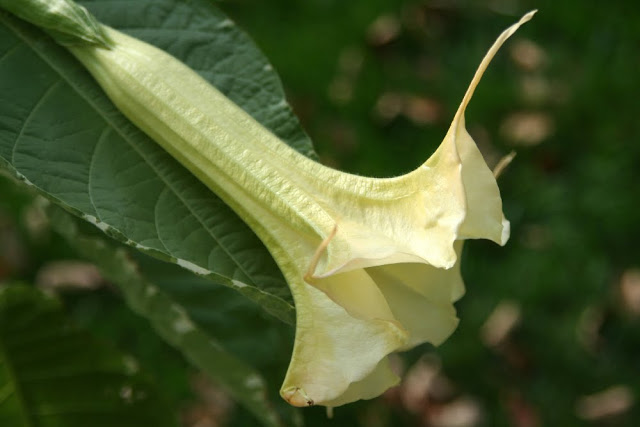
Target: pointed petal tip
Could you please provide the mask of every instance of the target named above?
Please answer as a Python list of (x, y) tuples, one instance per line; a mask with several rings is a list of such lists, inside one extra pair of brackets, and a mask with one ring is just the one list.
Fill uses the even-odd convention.
[(454, 118), (452, 125), (456, 127), (460, 126), (464, 126), (464, 112), (482, 76), (486, 70), (489, 64), (497, 52), (507, 39), (511, 37), (522, 25), (530, 20), (537, 12), (537, 8), (528, 12), (520, 18), (520, 20), (503, 31), (498, 37), (485, 55), (477, 69), (458, 109)]
[(531, 20), (538, 11), (538, 9), (533, 9), (522, 16), (518, 22), (512, 26), (517, 28), (521, 26), (527, 22)]
[(522, 24), (529, 21), (538, 11), (538, 9), (533, 9), (525, 14), (520, 20), (519, 23)]

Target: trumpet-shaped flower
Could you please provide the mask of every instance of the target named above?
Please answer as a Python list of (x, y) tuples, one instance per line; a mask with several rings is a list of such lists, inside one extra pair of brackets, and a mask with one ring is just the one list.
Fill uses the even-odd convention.
[(295, 406), (319, 405), (334, 406), (377, 396), (399, 381), (389, 367), (388, 354), (428, 342), (438, 346), (453, 332), (459, 322), (453, 304), (464, 292), (459, 260), (463, 239), (487, 238), (503, 246), (509, 237), (509, 223), (503, 218), (501, 196), (495, 179), (465, 127), (463, 115), (475, 88), (493, 56), (506, 39), (534, 14), (530, 13), (502, 33), (482, 61), (444, 139), (435, 153), (417, 169), (398, 178), (374, 179), (343, 173), (314, 162), (293, 150), (182, 63), (162, 51), (112, 29), (97, 24), (93, 43), (74, 43), (67, 47), (86, 67), (121, 111), (230, 205), (262, 240), (283, 272), (293, 295), (297, 312), (296, 334), (291, 362), (280, 394)]
[[(280, 264), (293, 293), (298, 308), (296, 338), (291, 363), (281, 391), (282, 396), (294, 406), (314, 405), (338, 406), (355, 400), (375, 397), (399, 381), (390, 369), (387, 354), (408, 349), (425, 342), (440, 345), (454, 330), (458, 323), (453, 303), (464, 294), (459, 258), (463, 239), (486, 238), (504, 246), (509, 236), (509, 225), (502, 213), (502, 204), (496, 180), (464, 126), (464, 113), (473, 92), (489, 63), (504, 41), (533, 16), (533, 11), (501, 34), (482, 61), (440, 147), (424, 164), (414, 171), (398, 178), (381, 180), (333, 174), (332, 179), (322, 182), (315, 197), (337, 226), (320, 246), (307, 272), (303, 275), (310, 253), (296, 255), (297, 264)], [(291, 254), (296, 245), (291, 241), (286, 246)]]

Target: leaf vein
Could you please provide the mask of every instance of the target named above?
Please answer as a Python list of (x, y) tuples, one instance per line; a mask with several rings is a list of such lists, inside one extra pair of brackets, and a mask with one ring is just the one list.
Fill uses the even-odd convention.
[[(211, 228), (206, 225), (190, 204), (186, 203), (180, 194), (152, 162), (147, 159), (136, 143), (131, 140), (95, 102), (84, 94), (70, 78), (51, 61), (25, 37), (16, 30), (17, 34), (24, 42), (28, 46), (62, 78), (52, 86), (64, 81), (102, 117), (105, 121), (116, 133), (135, 150), (142, 159), (155, 173), (161, 180), (176, 196), (194, 216), (223, 251), (247, 278), (254, 287), (258, 288), (255, 282), (248, 273), (244, 266), (229, 250), (226, 246), (220, 244), (220, 241)], [(216, 274), (207, 264), (206, 268), (211, 274)], [(33, 115), (34, 108), (31, 112), (29, 118)], [(170, 256), (176, 255), (168, 251)], [(13, 152), (11, 163), (13, 164)], [(112, 227), (120, 232), (116, 227)]]
[(18, 50), (20, 46), (20, 43), (18, 43), (13, 46), (5, 51), (0, 58), (0, 62), (2, 62), (4, 60), (11, 54)]
[(89, 166), (87, 186), (87, 190), (90, 203), (94, 210), (98, 221), (102, 221), (100, 213), (94, 201), (93, 196), (92, 180), (93, 176), (93, 170), (95, 162), (97, 152), (100, 145), (105, 139), (106, 135), (108, 135), (110, 128), (107, 126), (105, 126), (98, 139), (94, 147), (91, 157)]
[(35, 112), (39, 109), (57, 86), (62, 83), (62, 78), (49, 86), (40, 97), (24, 120), (12, 148), (11, 156), (10, 160), (11, 164), (15, 166), (15, 156), (19, 142), (22, 138), (25, 130), (30, 122), (34, 116)]
[[(154, 225), (156, 232), (159, 241), (168, 253), (173, 253), (167, 246), (161, 234), (160, 229), (158, 226), (159, 220), (159, 211), (158, 207), (160, 206), (160, 202), (164, 193), (169, 189), (167, 185), (158, 195), (155, 202), (154, 207)], [(195, 212), (194, 215), (195, 217)]]

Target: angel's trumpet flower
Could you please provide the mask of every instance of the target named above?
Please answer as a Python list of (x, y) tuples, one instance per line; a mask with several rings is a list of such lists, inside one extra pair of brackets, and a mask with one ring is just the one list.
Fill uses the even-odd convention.
[[(463, 239), (486, 238), (503, 245), (509, 237), (509, 223), (504, 219), (500, 194), (495, 178), (464, 126), (464, 112), (475, 88), (493, 56), (506, 39), (534, 15), (532, 11), (501, 34), (482, 61), (441, 145), (425, 163), (406, 175), (388, 179), (368, 178), (340, 172), (315, 162), (293, 150), (183, 63), (157, 48), (93, 21), (68, 26), (69, 31), (50, 31), (53, 36), (63, 33), (62, 42), (83, 63), (115, 104), (134, 124), (141, 128), (236, 211), (265, 244), (283, 272), (295, 300), (297, 316), (296, 334), (292, 358), (281, 392), (282, 397), (295, 406), (318, 405), (334, 406), (377, 396), (399, 381), (389, 368), (387, 355), (425, 343), (440, 344), (453, 332), (458, 322), (453, 304), (464, 292), (458, 264)], [(20, 4), (46, 4), (49, 9), (67, 10), (71, 0), (26, 0)], [(86, 11), (74, 15), (87, 19)], [(4, 6), (16, 4), (2, 0)]]

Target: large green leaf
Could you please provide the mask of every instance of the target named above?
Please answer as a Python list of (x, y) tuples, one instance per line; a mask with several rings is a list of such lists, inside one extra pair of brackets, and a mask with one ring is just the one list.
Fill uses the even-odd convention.
[(63, 426), (67, 427), (104, 426), (176, 426), (176, 420), (150, 383), (138, 373), (135, 362), (128, 358), (92, 339), (85, 333), (73, 327), (65, 317), (57, 300), (33, 288), (25, 286), (0, 286), (0, 426)]
[[(0, 165), (54, 202), (97, 226), (107, 234), (146, 253), (174, 263), (237, 290), (260, 304), (268, 311), (286, 322), (293, 323), (293, 307), (286, 283), (265, 248), (237, 216), (194, 177), (122, 116), (78, 63), (63, 49), (37, 30), (6, 14), (0, 14)], [(229, 20), (204, 0), (130, 0), (125, 3), (105, 0), (83, 2), (100, 20), (166, 50), (189, 65), (293, 147), (313, 157), (311, 145), (284, 99), (280, 83), (270, 66), (247, 37)]]
[(266, 425), (271, 426), (279, 425), (278, 417), (268, 399), (268, 393), (275, 395), (276, 387), (267, 388), (265, 380), (259, 371), (243, 360), (268, 369), (273, 369), (282, 353), (277, 347), (282, 336), (277, 329), (287, 327), (276, 320), (260, 319), (258, 306), (229, 289), (214, 284), (167, 263), (162, 263), (144, 255), (133, 260), (123, 246), (118, 247), (93, 233), (81, 230), (73, 218), (59, 208), (51, 207), (47, 210), (54, 230), (63, 235), (83, 257), (95, 263), (107, 279), (117, 284), (129, 306), (135, 311), (149, 320), (154, 328), (163, 338), (182, 352), (186, 358), (225, 388), (234, 398)]

